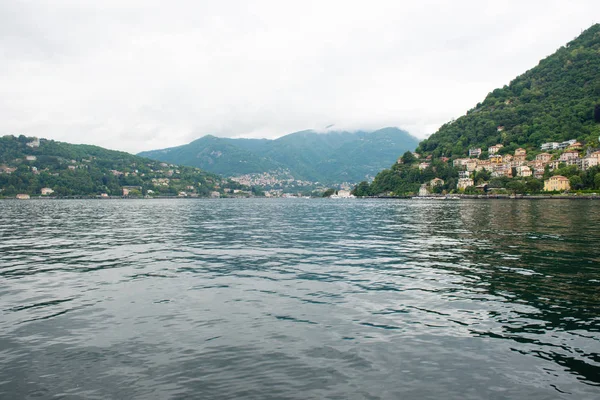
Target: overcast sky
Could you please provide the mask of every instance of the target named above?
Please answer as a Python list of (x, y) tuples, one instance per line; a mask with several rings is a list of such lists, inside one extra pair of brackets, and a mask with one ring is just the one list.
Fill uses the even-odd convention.
[(276, 137), (302, 129), (321, 129), (333, 123), (337, 129), (374, 129), (396, 125), (423, 139), (442, 124), (465, 113), (493, 89), (504, 85), (592, 25), (600, 16), (600, 1), (476, 1), (247, 1), (58, 0), (50, 1), (0, 0), (0, 134), (22, 134), (78, 143), (87, 143), (133, 152), (183, 144), (207, 134), (234, 137)]

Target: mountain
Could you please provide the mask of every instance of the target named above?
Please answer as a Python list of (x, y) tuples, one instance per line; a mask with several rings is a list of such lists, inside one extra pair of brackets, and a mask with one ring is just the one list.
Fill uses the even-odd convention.
[[(486, 183), (492, 188), (509, 192), (539, 192), (543, 186), (542, 180), (554, 175), (567, 176), (572, 189), (600, 189), (600, 167), (592, 166), (594, 161), (587, 161), (588, 157), (597, 157), (600, 137), (600, 24), (595, 24), (575, 39), (505, 86), (494, 90), (481, 102), (463, 116), (444, 125), (427, 139), (422, 141), (416, 150), (420, 160), (408, 153), (403, 156), (400, 162), (379, 173), (371, 184), (363, 182), (354, 190), (356, 195), (374, 195), (382, 193), (415, 194), (423, 184), (427, 184), (434, 178), (441, 178), (444, 182), (428, 189), (440, 192), (458, 190), (459, 171), (466, 167), (453, 166), (453, 160), (469, 156), (469, 148), (481, 149), (481, 154), (477, 156), (477, 169), (471, 172), (471, 181), (462, 181), (466, 186)], [(548, 160), (540, 164), (534, 162), (542, 143), (565, 141), (578, 142), (575, 147), (584, 151), (571, 162), (551, 166)], [(500, 143), (498, 157), (526, 151), (526, 159), (515, 162), (490, 163), (487, 148)], [(558, 160), (563, 150), (551, 150), (550, 160)], [(529, 167), (534, 176), (519, 173), (516, 167)], [(476, 190), (471, 186), (464, 190), (471, 191)]]
[(222, 191), (227, 188), (240, 189), (240, 185), (196, 168), (171, 165), (126, 153), (88, 145), (77, 145), (50, 140), (21, 136), (17, 137), (13, 136), (0, 137), (0, 196), (11, 197), (17, 194), (39, 195), (42, 188), (52, 189), (47, 193), (58, 196), (96, 196), (105, 193), (110, 196), (120, 196), (129, 191), (131, 195), (160, 195), (173, 196), (185, 191), (187, 195), (200, 196), (208, 196), (214, 191)]
[(598, 142), (600, 128), (594, 118), (594, 106), (600, 102), (600, 24), (595, 24), (573, 40), (550, 56), (540, 61), (538, 65), (515, 79), (510, 84), (489, 93), (485, 99), (465, 115), (443, 126), (426, 140), (421, 142), (417, 151), (436, 156), (466, 156), (470, 147), (486, 148), (498, 143), (508, 147), (503, 151), (513, 151), (518, 147), (529, 149), (539, 148), (542, 143), (575, 139), (581, 142)]
[(219, 138), (209, 135), (182, 146), (139, 153), (139, 155), (161, 161), (177, 163), (201, 168), (207, 171), (229, 176), (284, 170), (297, 179), (328, 183), (357, 182), (375, 174), (383, 168), (396, 160), (398, 155), (417, 146), (418, 140), (406, 132), (396, 128), (386, 128), (375, 131), (359, 131), (355, 132), (339, 131), (320, 133), (310, 130), (292, 133), (274, 140), (262, 139), (241, 139)]

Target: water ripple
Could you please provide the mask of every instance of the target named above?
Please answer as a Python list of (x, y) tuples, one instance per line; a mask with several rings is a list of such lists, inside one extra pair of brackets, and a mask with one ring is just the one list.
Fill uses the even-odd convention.
[(455, 202), (292, 200), (160, 200), (154, 201), (2, 201), (0, 210), (0, 398), (138, 399), (237, 398), (260, 399), (533, 398), (594, 399), (600, 397), (600, 250), (600, 212), (595, 202), (460, 201)]

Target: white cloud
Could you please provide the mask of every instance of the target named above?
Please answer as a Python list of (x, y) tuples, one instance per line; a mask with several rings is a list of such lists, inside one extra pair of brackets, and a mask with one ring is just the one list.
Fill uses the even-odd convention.
[(117, 1), (87, 2), (65, 0), (44, 2), (39, 1), (3, 2), (0, 7), (0, 134), (21, 133), (77, 143), (89, 143), (133, 152), (182, 144), (206, 134), (239, 137), (275, 137), (305, 128), (322, 128), (333, 123), (337, 128), (364, 129), (398, 126), (424, 138), (442, 124), (465, 113), (493, 89), (507, 83), (595, 22), (590, 16), (600, 14), (600, 3), (593, 1), (507, 1), (490, 4), (475, 1), (363, 2), (335, 1), (220, 1)]

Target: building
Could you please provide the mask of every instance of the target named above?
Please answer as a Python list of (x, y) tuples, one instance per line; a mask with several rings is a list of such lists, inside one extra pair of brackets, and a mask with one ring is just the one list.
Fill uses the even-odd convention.
[(337, 196), (341, 198), (349, 198), (354, 197), (351, 193), (351, 191), (349, 190), (338, 190), (337, 192)]
[(513, 156), (509, 154), (506, 154), (505, 156), (504, 154), (503, 161), (509, 163), (513, 160)]
[(453, 162), (453, 167), (462, 167), (466, 165), (466, 163), (470, 160), (467, 158), (460, 158), (458, 159), (454, 159)]
[(212, 191), (210, 194), (210, 197), (213, 198), (220, 198), (220, 193), (216, 191)]
[(423, 162), (418, 165), (419, 170), (423, 170), (428, 168), (430, 165), (430, 163), (424, 162)]
[(54, 191), (53, 189), (46, 187), (41, 189), (41, 195), (45, 196), (46, 195), (50, 195), (55, 192)]
[(544, 191), (564, 191), (570, 189), (570, 184), (569, 179), (565, 177), (560, 175), (556, 175), (544, 181)]
[(467, 170), (468, 171), (470, 172), (475, 171), (475, 170), (477, 166), (477, 160), (471, 159), (469, 159), (465, 165)]
[(532, 176), (532, 170), (527, 166), (521, 166), (517, 167), (517, 176), (524, 177), (528, 177)]
[(458, 172), (459, 178), (469, 178), (470, 176), (470, 172), (468, 171), (460, 171)]
[(583, 145), (579, 142), (574, 142), (576, 143), (570, 144), (567, 148), (567, 150), (581, 150), (583, 149)]
[(18, 194), (14, 197), (17, 199), (24, 200), (30, 199), (30, 195), (28, 194)]
[(515, 150), (513, 160), (518, 162), (522, 162), (526, 160), (526, 150), (522, 148), (519, 148)]
[(482, 151), (481, 148), (473, 148), (469, 149), (469, 156), (472, 157), (478, 157), (480, 156)]
[(552, 155), (548, 153), (541, 153), (536, 156), (536, 161), (540, 161), (544, 163), (546, 163), (548, 162), (552, 159)]
[(567, 141), (566, 141), (559, 143), (557, 149), (566, 149), (570, 146), (578, 142), (575, 140), (569, 140)]
[(474, 183), (473, 179), (469, 178), (461, 178), (458, 180), (457, 187), (460, 190), (465, 190), (466, 188), (474, 185)]
[(36, 161), (37, 159), (37, 157), (32, 155), (28, 155), (24, 158), (28, 161)]
[(32, 148), (38, 148), (40, 145), (40, 140), (38, 138), (34, 138), (34, 140), (30, 142), (29, 141), (26, 145)]
[(561, 154), (558, 160), (566, 163), (569, 161), (573, 160), (577, 160), (579, 157), (579, 153), (575, 151), (566, 151), (562, 154)]
[(600, 165), (600, 157), (599, 157), (588, 156), (580, 160), (581, 162), (581, 166), (579, 167), (583, 170), (586, 170), (593, 167)]
[(422, 184), (420, 187), (419, 191), (418, 196), (428, 196), (430, 194), (426, 184)]
[(502, 155), (496, 154), (490, 154), (489, 159), (489, 161), (493, 164), (501, 164), (503, 160), (503, 159)]
[(430, 186), (432, 187), (439, 186), (443, 186), (445, 182), (441, 179), (439, 178), (435, 178), (430, 181)]
[(497, 144), (493, 146), (490, 146), (488, 149), (488, 153), (491, 155), (495, 154), (504, 146), (501, 144)]
[(541, 150), (543, 151), (554, 150), (558, 149), (560, 144), (557, 142), (549, 142), (541, 145)]

